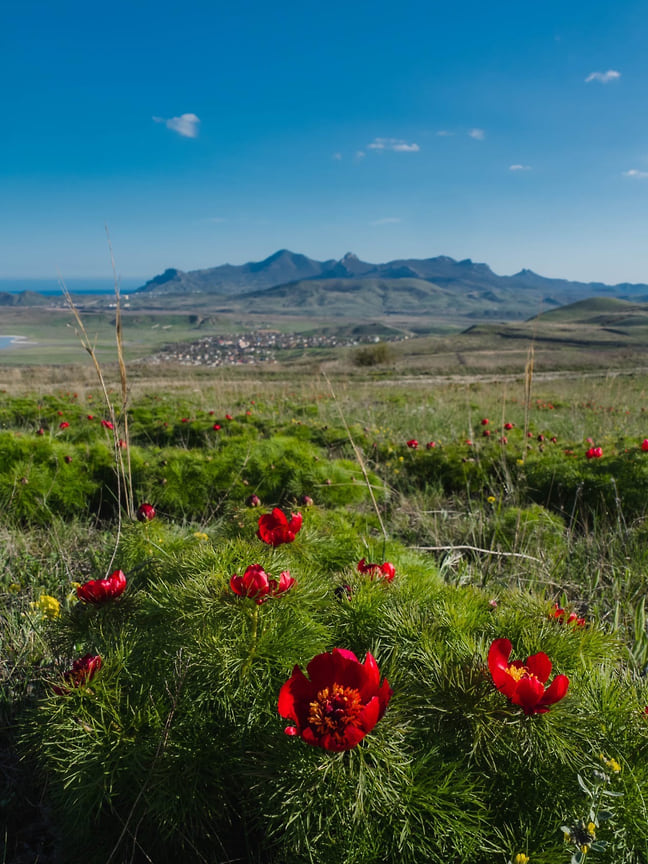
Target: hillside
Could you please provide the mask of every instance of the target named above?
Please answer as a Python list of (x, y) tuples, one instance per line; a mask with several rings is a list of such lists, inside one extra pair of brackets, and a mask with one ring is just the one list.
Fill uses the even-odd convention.
[(466, 259), (458, 261), (446, 256), (424, 259), (400, 259), (381, 264), (365, 262), (349, 252), (340, 260), (319, 261), (285, 250), (281, 250), (265, 260), (241, 265), (227, 265), (187, 272), (171, 268), (152, 279), (131, 296), (139, 306), (164, 297), (167, 303), (188, 302), (218, 302), (221, 307), (248, 313), (270, 310), (280, 314), (297, 310), (304, 314), (326, 313), (347, 317), (373, 315), (416, 314), (484, 319), (527, 318), (534, 313), (595, 296), (616, 299), (642, 300), (648, 297), (648, 285), (623, 283), (615, 285), (579, 282), (543, 277), (526, 268), (511, 276), (499, 276), (486, 264)]

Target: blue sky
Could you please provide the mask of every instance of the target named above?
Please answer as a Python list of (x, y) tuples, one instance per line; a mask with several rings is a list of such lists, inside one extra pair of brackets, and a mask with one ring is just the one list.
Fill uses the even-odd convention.
[(611, 282), (648, 280), (648, 110), (647, 3), (555, 0), (471, 2), (330, 0), (326, 2), (186, 0), (167, 3), (114, 0), (105, 4), (60, 0), (4, 0), (0, 26), (0, 71), (4, 85), (0, 143), (0, 277), (109, 276), (111, 271), (104, 226), (108, 225), (120, 274), (148, 278), (171, 266), (185, 270), (261, 259), (282, 247), (320, 259), (340, 257), (349, 250), (370, 261), (443, 255), (484, 261), (502, 275), (528, 267), (544, 275)]

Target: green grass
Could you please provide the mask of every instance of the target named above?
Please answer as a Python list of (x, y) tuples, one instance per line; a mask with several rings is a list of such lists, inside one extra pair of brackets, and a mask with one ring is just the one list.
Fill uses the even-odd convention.
[[(152, 380), (133, 374), (129, 451), (136, 503), (147, 499), (159, 512), (153, 523), (138, 524), (123, 508), (121, 531), (111, 438), (98, 422), (104, 414), (96, 386), (40, 386), (40, 392), (5, 394), (0, 410), (0, 491), (1, 741), (0, 807), (11, 858), (33, 827), (24, 803), (45, 793), (57, 830), (49, 832), (65, 862), (172, 860), (287, 862), (507, 862), (523, 851), (534, 862), (568, 862), (575, 850), (563, 841), (561, 826), (589, 820), (589, 806), (609, 811), (595, 832), (606, 848), (591, 847), (587, 860), (639, 864), (648, 862), (648, 724), (645, 719), (648, 640), (645, 618), (648, 455), (640, 447), (648, 432), (648, 378), (635, 374), (536, 381), (527, 413), (522, 380), (393, 383), (349, 376), (318, 380), (252, 371)], [(335, 647), (373, 654), (394, 692), (386, 713), (356, 749), (336, 755), (284, 734), (276, 697), (294, 668)], [(569, 694), (546, 713), (527, 716), (494, 687), (485, 662), (491, 642), (506, 635), (518, 659), (543, 650), (570, 680)], [(297, 582), (287, 594), (259, 606), (229, 590), (230, 577), (257, 562), (273, 577), (288, 569)], [(273, 550), (256, 538), (258, 517), (276, 505), (305, 517), (296, 541)], [(74, 585), (118, 568), (128, 575), (123, 598), (98, 609), (77, 603)], [(104, 666), (89, 684), (62, 696), (51, 689), (76, 657), (100, 653)], [(394, 563), (394, 582), (373, 581), (357, 572), (359, 559)], [(384, 537), (345, 424), (360, 454), (386, 530)], [(554, 603), (586, 620), (584, 627), (554, 618)], [(604, 447), (602, 460), (586, 460), (587, 437)], [(45, 594), (60, 602), (60, 616), (48, 618)], [(612, 756), (621, 765), (618, 774), (604, 765)]]

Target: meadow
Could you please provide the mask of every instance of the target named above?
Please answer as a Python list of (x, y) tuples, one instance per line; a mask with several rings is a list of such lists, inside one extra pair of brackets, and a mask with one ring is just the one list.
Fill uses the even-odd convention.
[(14, 370), (0, 404), (1, 606), (0, 798), (6, 862), (248, 862), (542, 864), (595, 862), (648, 863), (648, 638), (645, 608), (648, 556), (648, 376), (639, 372), (537, 375), (525, 355), (514, 372), (434, 377), (396, 345), (394, 366), (354, 369), (345, 357), (269, 369), (219, 371), (131, 368), (128, 400), (122, 400), (118, 371), (108, 367), (107, 402), (90, 369)]

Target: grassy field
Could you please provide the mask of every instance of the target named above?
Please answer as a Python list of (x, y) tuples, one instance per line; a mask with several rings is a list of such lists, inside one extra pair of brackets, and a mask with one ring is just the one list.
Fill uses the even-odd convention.
[[(522, 864), (594, 861), (648, 863), (648, 700), (645, 602), (648, 568), (648, 382), (640, 353), (598, 346), (591, 364), (588, 346), (544, 347), (535, 325), (534, 338), (507, 352), (482, 328), (447, 342), (427, 338), (394, 344), (388, 362), (356, 366), (353, 349), (305, 356), (290, 364), (213, 370), (129, 363), (127, 412), (116, 365), (104, 366), (112, 408), (105, 402), (88, 359), (74, 366), (7, 366), (0, 405), (0, 490), (2, 547), (0, 577), (0, 809), (7, 862), (268, 862), (448, 862)], [(351, 676), (333, 648), (375, 657), (384, 686), (371, 723), (345, 708), (335, 729), (360, 730), (360, 742), (340, 751), (306, 741), (329, 697), (315, 687), (303, 715), (286, 695), (291, 673), (321, 655)], [(549, 656), (558, 683), (545, 704), (497, 681), (496, 659), (508, 638), (511, 656), (535, 670), (533, 655)], [(292, 540), (273, 547), (259, 538), (260, 520), (275, 508), (304, 517)], [(127, 575), (124, 594), (96, 605), (79, 599), (78, 587), (120, 569)], [(273, 579), (290, 572), (277, 596), (240, 596), (240, 578), (255, 564)], [(357, 567), (362, 561), (394, 567), (395, 577)], [(133, 518), (142, 501), (158, 511), (151, 522)], [(73, 663), (101, 656), (93, 678)]]

